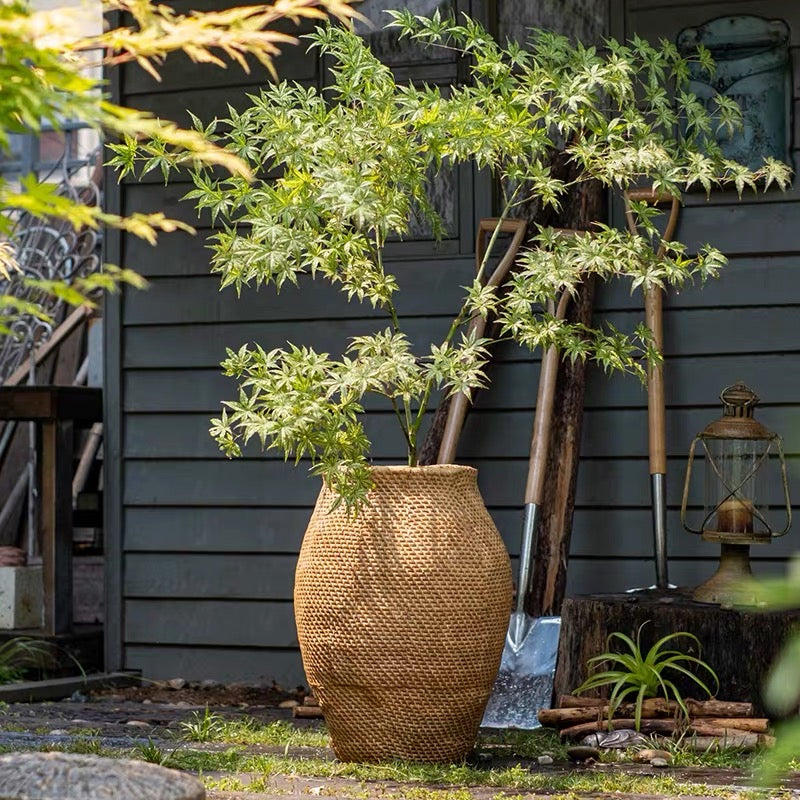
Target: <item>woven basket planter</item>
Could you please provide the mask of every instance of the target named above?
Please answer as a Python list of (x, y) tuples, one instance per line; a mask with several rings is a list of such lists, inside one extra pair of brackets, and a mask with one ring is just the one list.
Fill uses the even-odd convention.
[(474, 468), (452, 465), (425, 467), (379, 467), (374, 470), (375, 487), (370, 496), (370, 505), (355, 519), (348, 519), (343, 509), (329, 512), (334, 497), (323, 487), (306, 533), (297, 568), (294, 599), (298, 636), (307, 677), (324, 713), (337, 757), (346, 761), (375, 761), (396, 758), (430, 761), (459, 761), (471, 750), (498, 667), (509, 620), (512, 586), (507, 552), (479, 494)]

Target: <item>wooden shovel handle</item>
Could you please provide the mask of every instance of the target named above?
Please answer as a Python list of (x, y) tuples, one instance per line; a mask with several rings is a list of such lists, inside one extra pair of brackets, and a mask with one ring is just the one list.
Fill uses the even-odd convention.
[[(501, 232), (514, 233), (505, 253), (491, 274), (483, 280), (486, 285), (497, 287), (505, 281), (523, 242), (527, 227), (526, 221), (517, 219), (507, 219), (485, 218), (480, 220), (476, 236), (476, 272), (480, 271), (486, 252), (489, 237), (498, 227)], [(451, 398), (448, 414), (437, 458), (437, 464), (454, 463), (459, 439), (470, 400), (466, 394), (460, 393)], [(481, 337), (485, 331), (487, 320), (479, 316), (471, 321), (468, 330), (477, 337)]]
[(541, 504), (543, 495), (549, 445), (553, 414), (553, 406), (558, 368), (559, 356), (557, 347), (551, 346), (544, 353), (542, 358), (533, 429), (524, 504)]
[[(648, 366), (648, 423), (649, 445), (649, 474), (666, 474), (665, 407), (664, 395), (663, 364), (652, 365)], [(671, 195), (656, 192), (651, 189), (635, 189), (625, 192), (624, 196), (626, 220), (630, 231), (635, 234), (638, 232), (630, 204), (631, 200), (657, 205), (671, 204), (667, 223), (657, 255), (662, 258), (666, 250), (665, 245), (674, 235), (677, 225), (680, 207), (679, 199)], [(644, 291), (645, 313), (645, 321), (652, 334), (654, 343), (659, 352), (663, 352), (663, 291), (656, 287)]]

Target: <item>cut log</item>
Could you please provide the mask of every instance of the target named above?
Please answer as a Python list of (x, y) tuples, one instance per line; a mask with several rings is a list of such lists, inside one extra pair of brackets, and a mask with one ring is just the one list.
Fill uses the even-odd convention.
[(739, 731), (743, 731), (757, 733), (767, 733), (769, 729), (769, 720), (765, 718), (726, 718), (704, 717), (693, 721), (696, 723), (701, 723), (717, 727), (734, 729)]
[[(560, 737), (579, 737), (599, 731), (625, 729), (635, 729), (635, 719), (626, 719), (612, 719), (610, 722), (606, 719), (593, 722), (588, 722), (562, 729), (560, 733)], [(642, 719), (639, 730), (643, 733), (655, 733), (671, 735), (685, 729), (684, 724), (672, 719)]]
[(774, 738), (755, 733), (740, 733), (736, 735), (722, 738), (709, 736), (697, 736), (687, 737), (682, 741), (682, 746), (689, 750), (702, 753), (729, 748), (735, 748), (748, 751), (763, 747), (770, 747), (774, 745)]
[(297, 706), (293, 708), (293, 716), (296, 718), (323, 718), (323, 712), (319, 706)]
[[(544, 709), (538, 713), (540, 724), (558, 727), (566, 726), (608, 717), (609, 707), (603, 701), (595, 700), (593, 706), (552, 709)], [(675, 716), (680, 710), (678, 703), (660, 698), (651, 698), (643, 701), (641, 714), (642, 718), (659, 718)], [(622, 703), (615, 711), (615, 715), (619, 717), (635, 717), (635, 705), (630, 703)]]
[[(667, 596), (654, 591), (633, 594), (597, 595), (569, 598), (564, 602), (555, 686), (555, 695), (568, 694), (587, 678), (586, 660), (607, 650), (607, 636), (617, 630), (635, 639), (640, 626), (648, 622), (641, 630), (641, 647), (646, 651), (661, 637), (681, 630), (696, 635), (700, 642), (700, 650), (689, 640), (675, 639), (675, 647), (704, 660), (714, 669), (719, 679), (718, 696), (731, 701), (752, 701), (752, 706), (713, 706), (722, 701), (703, 701), (703, 707), (689, 706), (690, 716), (707, 716), (726, 718), (748, 715), (765, 716), (762, 692), (767, 672), (792, 630), (800, 621), (800, 610), (776, 611), (758, 611), (754, 609), (727, 609), (709, 604), (693, 602), (688, 593), (672, 591)], [(679, 689), (686, 698), (699, 690), (689, 679), (675, 680)], [(709, 676), (698, 673), (702, 679), (708, 681)]]
[(753, 703), (747, 702), (736, 702), (713, 699), (702, 701), (691, 699), (685, 701), (690, 717), (730, 717), (743, 718), (752, 717), (754, 712), (754, 707)]
[(740, 728), (728, 725), (712, 724), (712, 718), (707, 719), (702, 719), (690, 720), (689, 729), (695, 733), (702, 736), (734, 736), (744, 733), (766, 733), (768, 729), (768, 720), (754, 720), (759, 723), (756, 729)]
[[(691, 717), (747, 718), (753, 715), (753, 704), (748, 702), (735, 702), (713, 699), (703, 701), (689, 698), (684, 701)], [(593, 698), (570, 695), (561, 695), (558, 709), (548, 709), (543, 711), (544, 715), (556, 714), (555, 718), (562, 714), (568, 719), (574, 718), (565, 711), (599, 709), (607, 715), (607, 700), (600, 698)], [(681, 709), (675, 700), (668, 701), (662, 698), (647, 698), (642, 705), (642, 717), (672, 716)], [(622, 703), (617, 710), (618, 716), (631, 716), (634, 704)]]

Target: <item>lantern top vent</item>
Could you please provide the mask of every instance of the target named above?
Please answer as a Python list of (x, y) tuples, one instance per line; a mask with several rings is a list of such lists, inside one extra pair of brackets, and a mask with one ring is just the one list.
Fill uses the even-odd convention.
[(759, 403), (759, 397), (744, 382), (740, 381), (723, 390), (720, 395), (723, 406), (723, 416), (711, 423), (703, 430), (701, 437), (724, 439), (773, 439), (777, 435), (753, 418), (754, 407)]

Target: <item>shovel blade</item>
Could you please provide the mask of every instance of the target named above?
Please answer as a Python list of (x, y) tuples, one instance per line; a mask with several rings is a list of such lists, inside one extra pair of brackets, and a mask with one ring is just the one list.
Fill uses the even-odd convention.
[[(537, 716), (539, 710), (550, 706), (555, 669), (561, 618), (557, 617), (532, 618), (526, 615), (514, 613), (511, 619), (499, 671), (482, 722), (482, 726), (496, 728), (514, 728), (530, 730), (540, 726)], [(524, 621), (514, 617), (526, 617)]]

